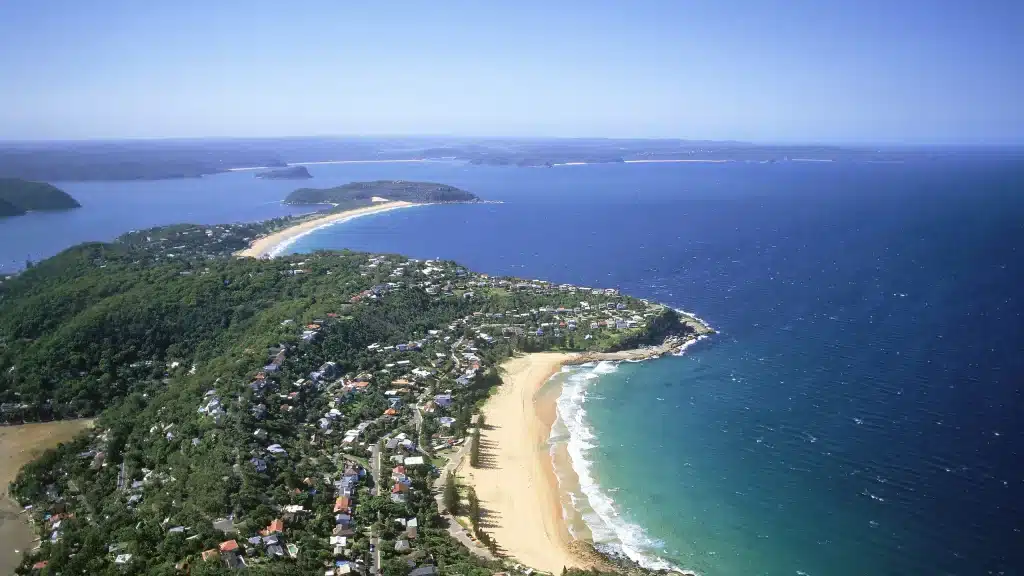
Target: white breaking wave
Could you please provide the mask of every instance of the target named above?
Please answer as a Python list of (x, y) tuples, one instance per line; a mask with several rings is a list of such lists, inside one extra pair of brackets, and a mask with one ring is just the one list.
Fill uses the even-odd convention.
[(709, 337), (706, 335), (702, 335), (694, 339), (688, 341), (681, 346), (673, 355), (680, 356), (684, 355), (687, 349), (694, 345), (698, 342), (706, 339)]
[[(682, 572), (679, 568), (649, 552), (664, 544), (649, 537), (640, 526), (622, 517), (616, 508), (614, 500), (601, 489), (592, 473), (592, 463), (587, 453), (596, 447), (597, 437), (586, 421), (585, 405), (589, 386), (601, 375), (615, 372), (618, 368), (616, 363), (603, 361), (596, 364), (583, 365), (573, 369), (574, 373), (567, 378), (557, 402), (557, 415), (560, 422), (568, 431), (567, 448), (573, 468), (579, 479), (580, 488), (592, 511), (580, 514), (590, 530), (595, 544), (620, 552), (645, 568), (657, 570), (670, 570)], [(570, 494), (573, 505), (579, 511), (576, 495)]]

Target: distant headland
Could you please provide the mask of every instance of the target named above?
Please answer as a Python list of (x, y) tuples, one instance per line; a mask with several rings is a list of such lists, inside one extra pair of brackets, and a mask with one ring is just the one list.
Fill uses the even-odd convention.
[(22, 215), (31, 211), (42, 211), (63, 210), (77, 208), (81, 206), (76, 200), (62, 190), (48, 183), (36, 182), (13, 178), (0, 178), (0, 217), (15, 216)]
[(254, 177), (262, 179), (311, 179), (312, 176), (305, 166), (299, 165), (288, 166), (288, 167), (258, 172)]
[(372, 202), (376, 198), (385, 198), (389, 200), (422, 203), (474, 202), (480, 200), (476, 195), (453, 186), (428, 182), (419, 182), (398, 180), (394, 181), (381, 180), (368, 182), (354, 182), (331, 188), (318, 189), (314, 188), (302, 188), (294, 191), (287, 196), (284, 203), (295, 205), (322, 204), (333, 204), (337, 205)]

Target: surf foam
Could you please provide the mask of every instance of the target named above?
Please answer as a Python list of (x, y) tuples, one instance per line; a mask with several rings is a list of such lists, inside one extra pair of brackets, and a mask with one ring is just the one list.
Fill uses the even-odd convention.
[[(572, 374), (567, 377), (557, 402), (557, 418), (568, 434), (567, 448), (572, 466), (579, 480), (579, 486), (591, 511), (582, 510), (576, 494), (570, 494), (570, 500), (590, 530), (596, 547), (612, 553), (622, 554), (646, 568), (656, 570), (684, 571), (653, 553), (662, 543), (648, 536), (640, 526), (627, 520), (618, 512), (614, 501), (598, 484), (592, 471), (593, 462), (587, 454), (597, 446), (597, 436), (587, 423), (585, 405), (588, 398), (588, 389), (600, 376), (613, 373), (618, 369), (617, 362), (602, 361), (596, 364), (581, 365), (570, 370)], [(556, 441), (553, 427), (552, 441)]]

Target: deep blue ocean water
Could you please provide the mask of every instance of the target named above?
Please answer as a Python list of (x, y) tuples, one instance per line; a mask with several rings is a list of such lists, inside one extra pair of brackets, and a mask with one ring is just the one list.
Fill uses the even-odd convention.
[[(678, 358), (591, 368), (566, 379), (603, 373), (578, 386), (589, 445), (577, 438), (602, 497), (610, 499), (619, 530), (606, 531), (605, 541), (708, 574), (1021, 574), (1024, 556), (1020, 517), (1024, 509), (1022, 390), (1024, 386), (1024, 257), (1024, 162), (948, 157), (927, 162), (900, 164), (599, 165), (535, 169), (475, 167), (458, 164), (316, 166), (309, 185), (322, 186), (353, 180), (392, 178), (443, 181), (505, 204), (421, 207), (362, 218), (309, 235), (292, 246), (297, 251), (342, 247), (458, 260), (478, 271), (617, 288), (695, 312), (721, 332)], [(209, 214), (148, 183), (124, 183), (126, 189), (161, 197), (160, 217), (172, 218), (180, 208), (195, 222), (269, 217), (277, 187), (255, 194), (252, 184), (280, 186), (281, 197), (296, 184), (254, 181), (250, 175), (229, 174), (188, 182), (190, 198), (212, 208)], [(88, 238), (61, 238), (62, 225), (55, 219), (43, 231), (22, 220), (26, 238), (52, 237), (46, 247)], [(0, 246), (15, 242), (9, 220), (0, 225)], [(121, 218), (137, 217), (150, 200), (141, 200)], [(5, 246), (1, 260), (24, 260)], [(248, 210), (249, 218), (229, 209), (234, 203)]]

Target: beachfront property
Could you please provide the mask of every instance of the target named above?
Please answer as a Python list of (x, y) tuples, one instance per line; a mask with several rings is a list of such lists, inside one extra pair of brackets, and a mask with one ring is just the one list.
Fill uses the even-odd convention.
[[(358, 358), (321, 356), (347, 314), (343, 308), (273, 324), (294, 336), (268, 348), (251, 351), (261, 367), (233, 382), (219, 381), (208, 386), (189, 408), (199, 415), (203, 430), (181, 434), (171, 421), (154, 427), (145, 438), (174, 452), (199, 453), (210, 439), (229, 432), (238, 415), (253, 416), (254, 425), (240, 436), (243, 447), (236, 455), (238, 473), (266, 478), (282, 470), (294, 471), (302, 481), (285, 492), (260, 495), (276, 516), (266, 527), (245, 524), (256, 506), (240, 510), (239, 518), (211, 519), (210, 526), (225, 539), (194, 559), (236, 568), (263, 562), (286, 562), (322, 551), (345, 565), (332, 568), (335, 573), (367, 573), (373, 560), (365, 553), (367, 530), (377, 519), (360, 517), (359, 500), (371, 495), (365, 478), (374, 474), (376, 491), (402, 507), (400, 536), (377, 546), (387, 558), (399, 556), (426, 573), (433, 569), (419, 553), (423, 538), (414, 507), (433, 504), (431, 493), (435, 471), (467, 446), (477, 423), (467, 408), (481, 387), (494, 384), (498, 369), (489, 360), (496, 345), (533, 343), (538, 349), (556, 342), (593, 342), (596, 349), (642, 332), (667, 309), (663, 306), (626, 298), (611, 290), (474, 274), (442, 261), (419, 262), (393, 256), (372, 256), (359, 267), (372, 287), (339, 299), (340, 306), (388, 298), (395, 290), (420, 290), (419, 297), (446, 299), (466, 312), (446, 325), (433, 326), (395, 341), (367, 342), (357, 350)], [(147, 470), (125, 468), (117, 485), (131, 514), (145, 514), (146, 498), (181, 482), (170, 469)], [(334, 519), (329, 533), (319, 534), (320, 549), (294, 545), (290, 526), (325, 516)], [(166, 527), (188, 537), (199, 533), (191, 515), (171, 505)], [(105, 443), (97, 441), (89, 460), (107, 451)], [(293, 438), (282, 435), (283, 422), (300, 431)], [(47, 535), (60, 539), (60, 524)], [(484, 310), (480, 302), (502, 302)], [(317, 270), (312, 257), (304, 269)]]

